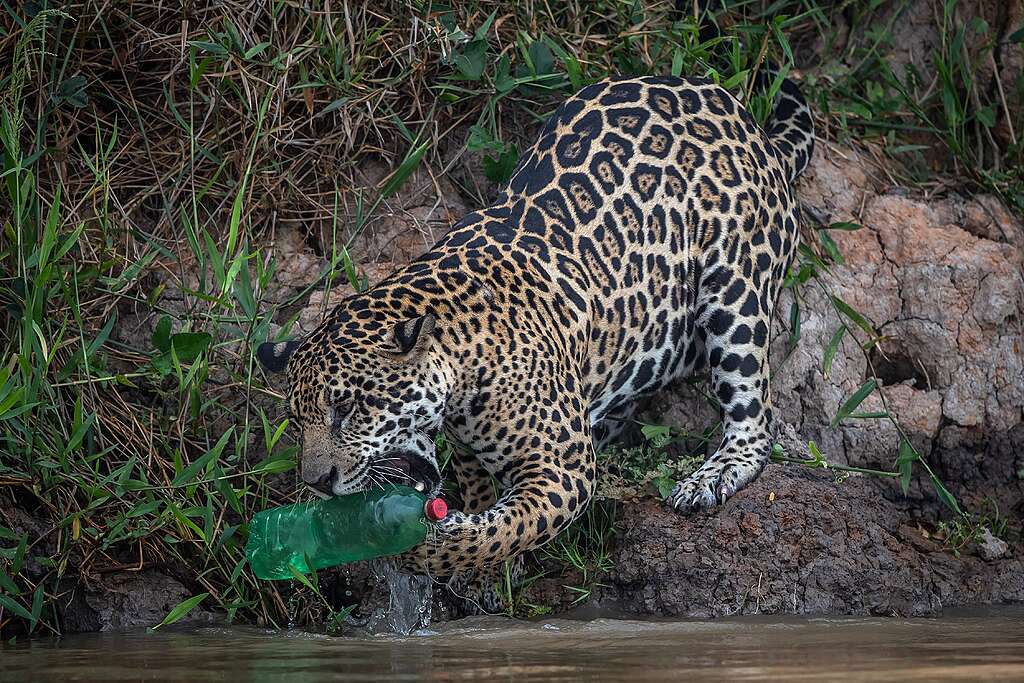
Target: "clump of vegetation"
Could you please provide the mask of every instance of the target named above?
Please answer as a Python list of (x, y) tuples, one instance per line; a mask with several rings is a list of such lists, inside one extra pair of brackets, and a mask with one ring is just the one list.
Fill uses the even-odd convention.
[[(597, 494), (599, 498), (620, 499), (648, 495), (656, 495), (662, 498), (667, 497), (677, 481), (691, 474), (703, 462), (707, 448), (721, 428), (721, 423), (717, 423), (696, 436), (667, 425), (638, 424), (643, 442), (637, 445), (613, 445), (597, 455), (600, 469)], [(718, 407), (712, 397), (708, 396), (711, 401)]]
[[(1019, 130), (1006, 101), (1020, 82), (986, 90), (971, 74), (978, 61), (998, 57), (998, 46), (1021, 33), (975, 42), (983, 26), (961, 26), (953, 0), (943, 3), (939, 83), (883, 69), (893, 12), (873, 0), (829, 4), (814, 0), (728, 3), (724, 38), (701, 42), (698, 25), (669, 3), (609, 0), (522, 5), (479, 0), (450, 7), (424, 2), (349, 3), (331, 12), (296, 3), (129, 4), (86, 0), (51, 9), (48, 2), (5, 4), (0, 26), (0, 96), (0, 303), (0, 632), (60, 634), (62, 608), (81, 585), (107, 571), (160, 569), (178, 577), (194, 594), (168, 615), (167, 624), (200, 606), (221, 608), (232, 619), (269, 624), (302, 623), (320, 610), (290, 611), (293, 590), (336, 615), (344, 613), (316, 585), (257, 584), (244, 567), (244, 522), (257, 510), (293, 500), (297, 451), (279, 396), (248, 352), (255, 343), (288, 332), (309, 292), (347, 282), (363, 290), (368, 284), (353, 245), (419, 166), (443, 170), (472, 204), (481, 205), (508, 177), (536, 125), (567, 94), (609, 74), (701, 74), (743, 94), (765, 55), (787, 65), (815, 40), (825, 40), (824, 57), (806, 71), (827, 135), (876, 138), (905, 163), (907, 181), (926, 178), (923, 148), (938, 140), (948, 148), (943, 167), (1022, 206)], [(295, 229), (325, 263), (303, 288), (273, 295), (279, 264), (275, 238)], [(571, 532), (548, 551), (585, 570), (584, 593), (608, 555)], [(683, 473), (686, 458), (671, 463), (640, 450), (625, 457), (626, 475), (639, 481), (653, 470), (656, 489)], [(829, 28), (837, 15), (850, 17), (852, 38), (834, 58)], [(396, 169), (377, 184), (364, 186), (358, 169), (371, 159)], [(1016, 132), (1007, 146), (992, 131), (1008, 125)], [(901, 456), (899, 471), (923, 460)], [(764, 117), (768, 103), (754, 99), (751, 106)], [(711, 56), (725, 48), (725, 67)]]
[(990, 499), (985, 499), (975, 514), (956, 517), (949, 520), (940, 520), (934, 532), (927, 535), (942, 541), (944, 547), (958, 557), (964, 549), (973, 543), (980, 544), (984, 542), (987, 535), (1005, 541), (1012, 540), (1013, 532), (1006, 517), (1001, 514), (997, 504)]
[(600, 581), (613, 568), (612, 545), (618, 526), (618, 501), (605, 499), (593, 501), (578, 519), (556, 538), (537, 552), (535, 562), (527, 562), (526, 577), (517, 583), (513, 581), (512, 568), (514, 561), (506, 561), (504, 580), (498, 585), (498, 593), (502, 600), (506, 614), (513, 617), (534, 618), (552, 612), (552, 605), (529, 602), (530, 587), (540, 579), (553, 575), (560, 583), (560, 587), (570, 596), (565, 602), (569, 607), (579, 606), (589, 600), (598, 588), (608, 587)]

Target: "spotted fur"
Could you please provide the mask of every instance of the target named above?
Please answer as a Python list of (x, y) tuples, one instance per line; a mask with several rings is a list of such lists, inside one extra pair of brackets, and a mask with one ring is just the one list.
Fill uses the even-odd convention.
[(418, 480), (435, 489), (439, 486), (433, 440), (441, 429), (460, 447), (454, 462), (465, 508), (449, 515), (414, 554), (423, 569), (438, 577), (496, 564), (548, 542), (579, 516), (595, 493), (596, 452), (616, 431), (610, 419), (628, 417), (637, 398), (707, 365), (722, 412), (725, 433), (719, 448), (696, 472), (676, 485), (667, 502), (681, 512), (711, 508), (754, 479), (770, 457), (771, 404), (767, 368), (771, 314), (799, 238), (792, 183), (811, 158), (813, 131), (808, 109), (796, 86), (786, 80), (772, 120), (763, 130), (728, 92), (705, 79), (648, 77), (609, 80), (586, 87), (555, 110), (495, 204), (464, 217), (429, 251), (366, 292), (345, 298), (313, 333), (295, 345), (264, 345), (258, 353), (268, 367), (288, 366), (291, 410), (303, 436), (303, 479), (328, 494), (346, 494), (385, 480)]

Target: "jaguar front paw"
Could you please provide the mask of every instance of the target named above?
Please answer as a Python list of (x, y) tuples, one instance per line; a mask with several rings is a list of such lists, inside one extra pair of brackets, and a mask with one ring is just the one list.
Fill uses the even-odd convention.
[(520, 555), (502, 563), (459, 572), (448, 584), (451, 591), (460, 600), (463, 612), (467, 615), (492, 615), (509, 613), (512, 607), (509, 603), (514, 600), (513, 596), (523, 582), (525, 571), (524, 557)]
[(739, 490), (755, 479), (763, 469), (764, 461), (744, 462), (725, 462), (711, 458), (689, 476), (677, 483), (666, 500), (667, 504), (680, 513), (685, 514), (710, 510), (717, 505), (722, 505)]

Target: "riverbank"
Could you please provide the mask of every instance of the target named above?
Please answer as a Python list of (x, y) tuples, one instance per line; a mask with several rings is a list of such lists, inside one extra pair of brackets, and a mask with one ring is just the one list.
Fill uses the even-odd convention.
[[(492, 201), (548, 112), (585, 83), (615, 74), (708, 74), (747, 98), (744, 81), (765, 54), (786, 63), (812, 102), (819, 141), (811, 167), (798, 186), (805, 248), (787, 279), (773, 329), (772, 379), (779, 448), (761, 480), (712, 515), (680, 518), (658, 505), (659, 494), (715, 445), (719, 415), (696, 381), (673, 387), (646, 403), (630, 442), (601, 457), (600, 501), (579, 525), (528, 559), (523, 586), (503, 585), (507, 612), (525, 618), (608, 604), (631, 614), (713, 616), (756, 613), (927, 614), (951, 605), (1020, 601), (1021, 520), (1024, 515), (1024, 246), (1023, 81), (1005, 76), (1022, 72), (1024, 3), (930, 3), (745, 2), (718, 17), (738, 60), (712, 73), (711, 46), (671, 2), (555, 3), (538, 14), (531, 6), (476, 0), (452, 9), (385, 0), (321, 12), (296, 3), (268, 6), (232, 1), (188, 7), (83, 1), (49, 13), (30, 2), (0, 17), (0, 55), (13, 69), (0, 77), (0, 231), (0, 637), (143, 627), (180, 617), (265, 625), (342, 626), (382, 608), (385, 587), (364, 566), (322, 572), (316, 584), (258, 582), (243, 564), (244, 523), (255, 511), (296, 499), (299, 453), (278, 378), (265, 376), (251, 354), (257, 343), (309, 332), (340, 297), (371, 285), (427, 248), (463, 215)], [(455, 618), (466, 607), (439, 589), (435, 619)]]

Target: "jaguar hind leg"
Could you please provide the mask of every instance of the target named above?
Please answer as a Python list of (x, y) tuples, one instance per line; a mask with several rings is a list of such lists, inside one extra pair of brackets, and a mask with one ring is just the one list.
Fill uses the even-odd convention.
[[(719, 400), (725, 435), (716, 452), (688, 477), (678, 482), (666, 501), (682, 513), (709, 509), (724, 502), (759, 475), (769, 460), (772, 442), (771, 423), (772, 417), (769, 386), (768, 357), (770, 312), (762, 304), (757, 292), (737, 273), (731, 288), (728, 281), (712, 297), (702, 321), (713, 390)], [(775, 288), (765, 283), (774, 292)]]
[(636, 401), (631, 400), (622, 402), (604, 416), (592, 429), (592, 435), (595, 452), (600, 453), (608, 446), (617, 441), (633, 426), (632, 418), (637, 406)]

